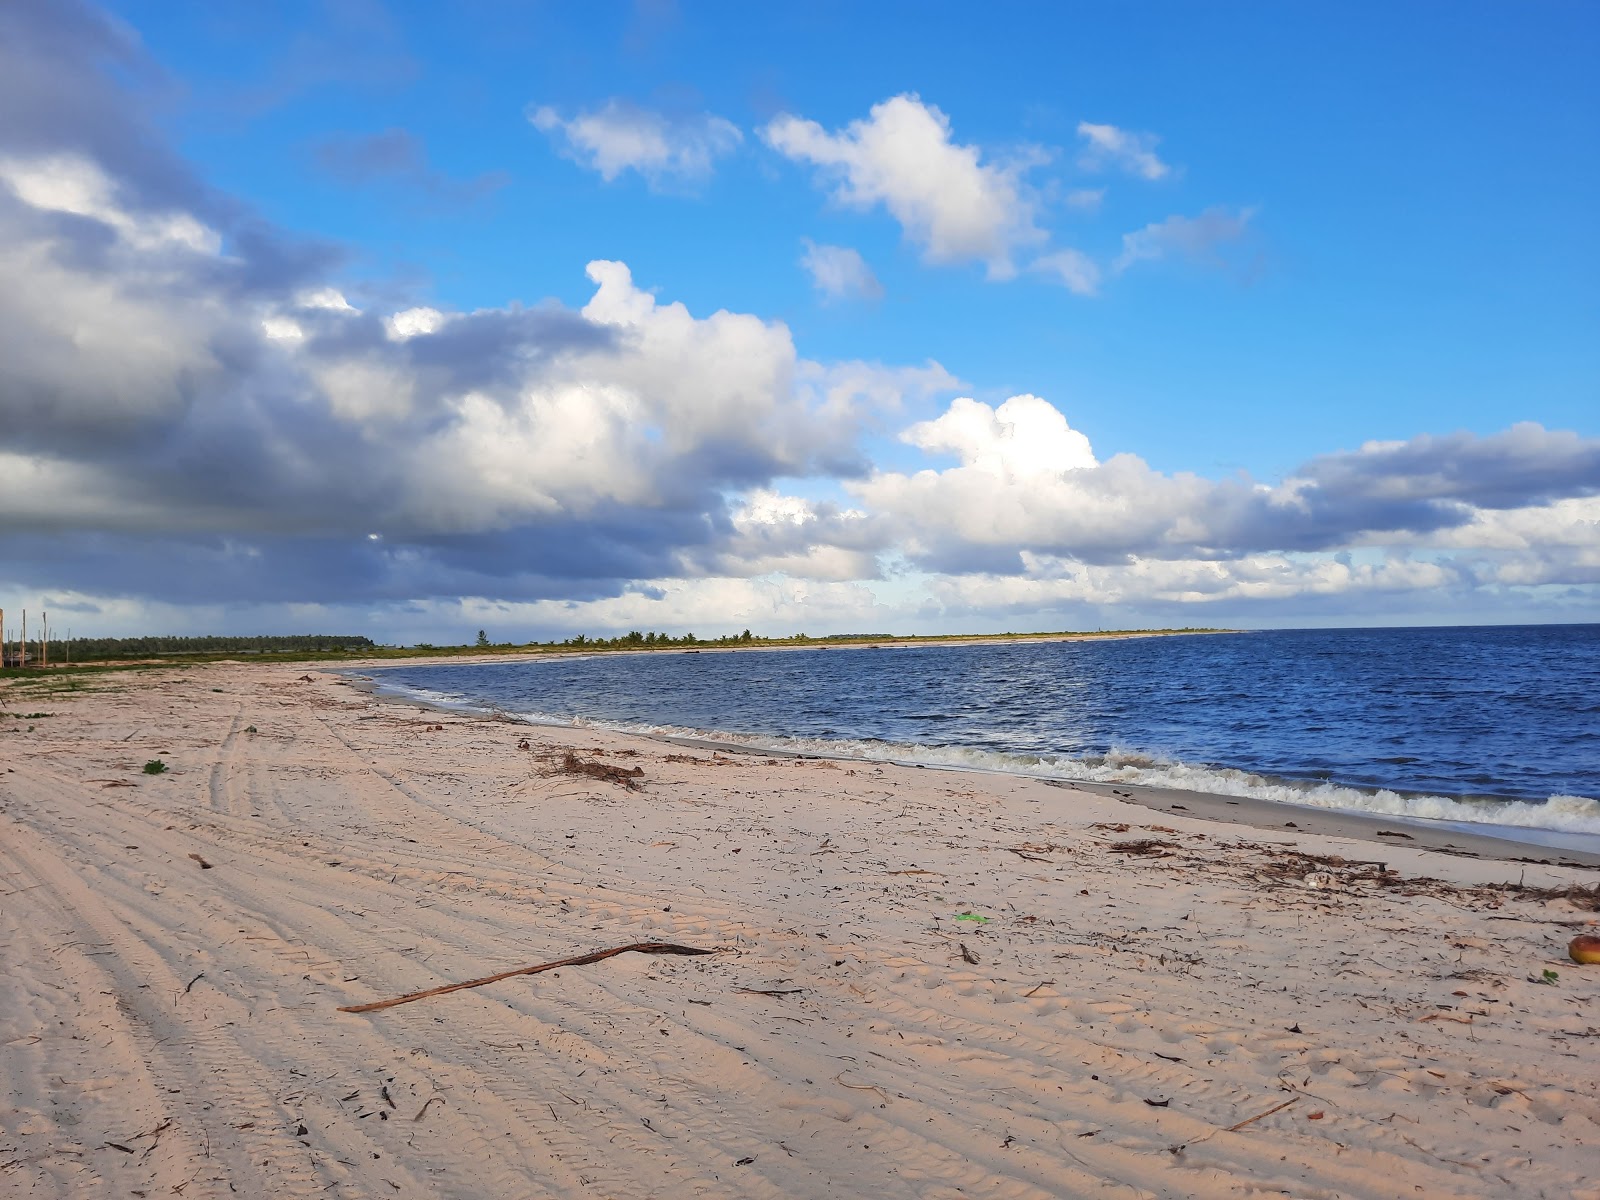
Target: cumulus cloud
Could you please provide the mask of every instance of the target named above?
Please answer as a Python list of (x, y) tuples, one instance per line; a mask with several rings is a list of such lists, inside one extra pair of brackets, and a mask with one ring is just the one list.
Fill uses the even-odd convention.
[(827, 301), (851, 299), (880, 299), (883, 294), (883, 287), (857, 250), (852, 248), (816, 243), (804, 238), (804, 250), (800, 262), (810, 277), (817, 292)]
[(1527, 424), (1487, 437), (1463, 434), (1366, 445), (1356, 451), (1314, 459), (1278, 485), (1157, 472), (1133, 454), (1098, 460), (1087, 441), (1048, 401), (1021, 395), (995, 407), (958, 397), (940, 418), (908, 427), (903, 439), (930, 452), (955, 454), (957, 465), (911, 473), (879, 472), (849, 487), (891, 538), (930, 569), (952, 571), (1020, 570), (1026, 553), (1104, 564), (1138, 559), (1224, 561), (1264, 552), (1325, 552), (1362, 544), (1432, 544), (1450, 531), (1473, 529), (1486, 510), (1551, 503), (1600, 493), (1600, 441)]
[(1219, 248), (1243, 238), (1254, 215), (1254, 209), (1231, 210), (1213, 206), (1195, 217), (1175, 215), (1123, 235), (1122, 249), (1114, 268), (1119, 272), (1139, 262), (1154, 261), (1177, 256), (1196, 262), (1220, 263)]
[(1007, 278), (1015, 273), (1013, 257), (1018, 248), (1040, 244), (1047, 237), (1035, 224), (1034, 206), (1020, 182), (1022, 164), (987, 163), (978, 147), (955, 142), (947, 115), (913, 94), (903, 94), (874, 105), (867, 116), (831, 134), (816, 122), (785, 113), (763, 127), (762, 138), (785, 157), (817, 167), (819, 176), (832, 184), (835, 201), (862, 210), (882, 204), (931, 263), (952, 263), (976, 260), (986, 264), (990, 278)]
[(655, 187), (693, 187), (704, 183), (713, 173), (717, 159), (735, 151), (744, 138), (735, 124), (711, 113), (671, 116), (613, 98), (597, 109), (564, 117), (553, 107), (542, 106), (530, 111), (529, 122), (552, 139), (569, 158), (611, 182), (632, 169)]
[(1171, 173), (1171, 168), (1158, 157), (1154, 149), (1160, 140), (1154, 134), (1130, 132), (1111, 125), (1080, 122), (1076, 130), (1086, 144), (1080, 158), (1080, 165), (1091, 171), (1113, 166), (1150, 181), (1160, 180)]
[(911, 426), (901, 434), (903, 440), (928, 452), (956, 454), (963, 468), (1004, 480), (1022, 480), (1098, 466), (1087, 437), (1071, 428), (1062, 414), (1045, 400), (1033, 395), (1016, 395), (995, 408), (969, 398), (956, 398), (941, 417)]
[(0, 131), (0, 504), (5, 556), (31, 578), (92, 592), (98, 580), (195, 604), (240, 595), (286, 599), (414, 598), (451, 593), (593, 597), (714, 559), (738, 570), (740, 536), (727, 499), (782, 476), (856, 476), (868, 470), (859, 437), (880, 415), (955, 382), (936, 363), (907, 369), (803, 360), (783, 324), (725, 310), (700, 316), (640, 289), (623, 263), (590, 263), (594, 293), (581, 312), (554, 306), (453, 311), (424, 304), (378, 308), (348, 297), (336, 282), (334, 254), (287, 237), (191, 177), (97, 63), (112, 57), (121, 75), (138, 74), (140, 50), (105, 19), (67, 3), (0, 11), (0, 93), (29, 78), (57, 107), (18, 103)]

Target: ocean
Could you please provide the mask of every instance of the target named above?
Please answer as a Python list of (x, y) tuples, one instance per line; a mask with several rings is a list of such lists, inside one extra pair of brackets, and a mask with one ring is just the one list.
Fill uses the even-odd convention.
[(1060, 642), (601, 654), (504, 663), (407, 666), (370, 672), (383, 692), (450, 708), (502, 713), (522, 720), (701, 738), (750, 747), (1058, 778), (1153, 785), (1469, 826), (1482, 832), (1600, 850), (1600, 624), (1485, 627), (1297, 630)]

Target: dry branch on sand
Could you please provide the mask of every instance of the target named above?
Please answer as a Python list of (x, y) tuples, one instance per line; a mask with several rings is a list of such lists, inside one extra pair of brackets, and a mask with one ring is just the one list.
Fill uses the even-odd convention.
[(552, 775), (582, 776), (620, 785), (630, 790), (639, 790), (644, 773), (642, 767), (627, 769), (591, 760), (581, 759), (569, 750), (558, 760), (551, 758), (546, 773)]
[(1161, 839), (1140, 839), (1110, 844), (1107, 849), (1112, 852), (1132, 855), (1155, 856), (1165, 856), (1178, 848), (1176, 843)]
[(595, 762), (594, 758), (580, 758), (570, 750), (551, 750), (539, 756), (544, 764), (544, 775), (551, 776), (562, 774), (572, 774), (588, 779), (595, 779), (624, 787), (636, 793), (645, 777), (645, 768), (641, 766), (612, 766), (608, 763)]
[(354, 1013), (371, 1012), (457, 991), (475, 988), (510, 978), (541, 973), (562, 967), (586, 965), (625, 953), (635, 953), (657, 955), (703, 955), (715, 953), (711, 950), (670, 943), (635, 943), (588, 954), (547, 962), (458, 983), (446, 985), (362, 1005), (340, 1007), (338, 1011)]

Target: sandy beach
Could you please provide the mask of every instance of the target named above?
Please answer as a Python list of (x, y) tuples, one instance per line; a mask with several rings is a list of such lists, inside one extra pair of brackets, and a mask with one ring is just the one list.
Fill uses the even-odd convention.
[[(1594, 1148), (1600, 1144), (1600, 969), (1567, 961), (1567, 939), (1600, 923), (1588, 897), (1600, 874), (1584, 856), (1316, 814), (1314, 822), (1182, 793), (1124, 798), (1104, 788), (901, 767), (737, 754), (588, 731), (530, 727), (382, 702), (336, 675), (291, 666), (221, 665), (82, 677), (80, 691), (1, 687), (0, 748), (0, 1195), (22, 1197), (1254, 1197), (1600, 1197)], [(629, 953), (360, 1014), (342, 1009), (557, 959), (646, 942), (713, 951), (697, 956)]]

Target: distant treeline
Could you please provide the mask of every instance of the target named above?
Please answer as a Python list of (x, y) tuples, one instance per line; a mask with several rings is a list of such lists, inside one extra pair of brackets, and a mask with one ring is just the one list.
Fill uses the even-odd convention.
[[(561, 640), (519, 643), (493, 642), (486, 631), (479, 630), (475, 642), (455, 645), (421, 642), (411, 646), (379, 645), (364, 635), (186, 636), (50, 639), (48, 659), (49, 666), (131, 663), (141, 660), (200, 659), (249, 655), (271, 656), (292, 661), (355, 654), (369, 658), (452, 657), (472, 655), (539, 652), (660, 650), (706, 648), (833, 646), (854, 644), (915, 645), (953, 641), (972, 642), (1221, 632), (1225, 630), (1187, 629), (1076, 632), (925, 635), (851, 634), (764, 636), (748, 630), (712, 638), (652, 631), (631, 631), (613, 637), (577, 635)], [(21, 666), (17, 641), (9, 637), (1, 669)], [(45, 664), (39, 640), (28, 639), (27, 667)]]
[[(188, 655), (330, 652), (343, 650), (364, 651), (375, 649), (375, 644), (366, 636), (310, 635), (282, 635), (278, 636), (185, 636), (113, 638), (80, 638), (52, 640), (50, 654), (51, 662), (83, 662)], [(38, 653), (30, 649), (30, 657)]]
[(846, 643), (914, 644), (959, 641), (1040, 640), (1159, 634), (1228, 632), (1220, 629), (1188, 628), (1184, 629), (1040, 633), (960, 634), (941, 635), (835, 634), (812, 636), (803, 632), (784, 636), (764, 636), (748, 630), (714, 638), (701, 638), (689, 632), (676, 636), (663, 632), (634, 631), (611, 637), (590, 637), (580, 634), (567, 639), (519, 644), (491, 642), (485, 631), (479, 631), (476, 647), (451, 647), (420, 643), (413, 649), (432, 654), (452, 654), (472, 651), (587, 650), (627, 650), (656, 648), (820, 645)]

